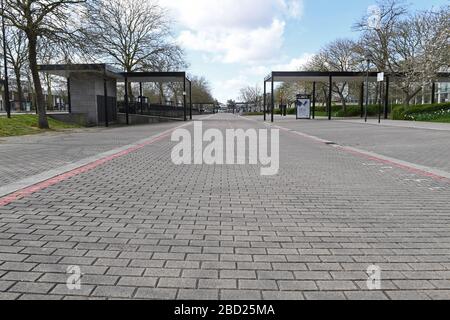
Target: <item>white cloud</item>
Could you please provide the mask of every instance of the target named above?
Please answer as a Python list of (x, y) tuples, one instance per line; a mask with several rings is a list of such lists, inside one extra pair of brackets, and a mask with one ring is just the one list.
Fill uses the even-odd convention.
[(303, 10), (303, 0), (194, 0), (190, 1), (182, 0), (161, 0), (161, 3), (171, 9), (174, 14), (174, 18), (179, 22), (182, 28), (178, 40), (183, 47), (192, 50), (206, 52), (212, 56), (215, 62), (232, 63), (255, 64), (265, 61), (276, 59), (279, 55), (283, 44), (286, 21), (290, 19), (297, 19), (301, 17)]
[[(188, 54), (196, 55), (194, 72), (205, 75), (211, 82), (214, 96), (222, 102), (232, 98), (237, 99), (241, 88), (258, 84), (262, 86), (263, 79), (271, 70), (296, 70), (309, 58), (306, 54), (293, 59), (286, 56), (284, 42), (287, 25), (302, 18), (304, 9), (302, 0), (159, 0), (161, 4), (170, 10), (174, 19), (177, 23), (177, 39), (181, 46), (188, 50)], [(203, 69), (208, 69), (209, 74), (204, 74)], [(226, 77), (233, 73), (233, 78)]]
[(268, 60), (278, 53), (281, 48), (283, 43), (282, 38), (284, 31), (285, 23), (275, 19), (272, 24), (267, 28), (262, 27), (245, 32), (238, 30), (219, 30), (213, 33), (206, 31), (200, 31), (196, 32), (188, 30), (182, 31), (178, 39), (183, 46), (192, 50), (204, 51), (214, 55), (214, 61), (226, 63), (247, 63), (249, 64)]
[(213, 82), (213, 87), (221, 89), (216, 94), (216, 98), (220, 101), (224, 102), (230, 99), (237, 99), (241, 88), (243, 88), (249, 85), (249, 80), (247, 76), (243, 75), (240, 75), (234, 78), (222, 81)]
[(258, 65), (252, 66), (243, 70), (242, 73), (250, 76), (261, 77), (268, 75), (272, 71), (298, 71), (301, 67), (305, 66), (314, 55), (310, 53), (306, 53), (298, 57), (290, 60), (284, 63), (273, 64), (268, 66), (266, 65)]
[(282, 64), (278, 64), (272, 67), (273, 72), (274, 71), (297, 71), (308, 63), (314, 55), (310, 53), (306, 53), (301, 56), (300, 57), (291, 59), (288, 63)]
[(298, 18), (302, 15), (303, 7), (302, 0), (188, 0), (160, 0), (161, 4), (171, 9), (175, 13), (177, 21), (188, 28), (197, 31), (208, 29), (225, 28), (254, 29), (263, 26), (270, 25), (275, 18), (288, 17)]

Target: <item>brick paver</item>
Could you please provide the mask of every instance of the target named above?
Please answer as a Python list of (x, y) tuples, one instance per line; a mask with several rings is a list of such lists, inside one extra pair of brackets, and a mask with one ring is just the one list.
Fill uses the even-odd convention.
[[(35, 299), (46, 297), (57, 299), (93, 298), (174, 299), (401, 299), (450, 299), (450, 210), (448, 205), (450, 181), (421, 176), (395, 167), (387, 169), (386, 165), (286, 132), (281, 132), (281, 167), (278, 176), (261, 177), (258, 166), (176, 166), (171, 163), (170, 155), (173, 143), (166, 139), (30, 195), (0, 208), (0, 299)], [(262, 124), (226, 115), (217, 115), (204, 123), (205, 128), (265, 128)], [(369, 291), (366, 285), (368, 266), (374, 264), (382, 268), (382, 291)], [(81, 290), (69, 290), (65, 284), (68, 277), (67, 266), (78, 265), (83, 273)]]

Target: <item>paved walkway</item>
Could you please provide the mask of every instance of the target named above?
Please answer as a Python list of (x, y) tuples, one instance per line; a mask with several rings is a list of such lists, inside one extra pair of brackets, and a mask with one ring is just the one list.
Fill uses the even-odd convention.
[[(341, 145), (358, 148), (401, 160), (445, 171), (450, 173), (450, 124), (443, 124), (408, 122), (404, 123), (397, 121), (392, 121), (387, 125), (380, 126), (372, 121), (372, 124), (366, 124), (358, 120), (339, 120), (329, 121), (324, 119), (316, 120), (296, 120), (290, 117), (281, 119), (277, 117), (274, 124), (293, 130), (322, 138)], [(262, 123), (262, 117), (248, 117), (248, 119)], [(427, 126), (423, 129), (418, 126)]]
[[(430, 122), (410, 121), (406, 121), (386, 120), (382, 119), (380, 124), (377, 119), (369, 119), (367, 123), (370, 124), (380, 126), (387, 126), (407, 128), (425, 129), (430, 130), (446, 131), (450, 131), (450, 123), (440, 123)], [(346, 119), (341, 121), (352, 123), (357, 123), (362, 124), (366, 121), (359, 119)]]
[[(382, 119), (380, 124), (377, 119), (369, 118), (367, 123), (365, 123), (364, 119), (356, 118), (334, 118), (333, 121), (338, 121), (358, 124), (367, 124), (379, 126), (410, 128), (422, 129), (444, 131), (450, 131), (450, 123), (423, 122), (419, 121), (409, 121), (389, 120)], [(277, 121), (289, 121), (296, 120), (295, 116), (289, 115), (286, 117), (282, 117), (276, 114), (275, 119)], [(325, 117), (316, 117), (317, 120), (329, 120)], [(270, 119), (270, 116), (267, 117)]]
[[(179, 299), (398, 299), (410, 298), (433, 299), (450, 299), (450, 210), (448, 205), (450, 181), (386, 163), (297, 134), (305, 126), (303, 122), (294, 122), (291, 131), (281, 131), (281, 168), (278, 176), (262, 178), (258, 166), (174, 166), (169, 158), (173, 145), (167, 136), (151, 141), (137, 149), (57, 182), (34, 190), (25, 196), (0, 207), (0, 299), (52, 298), (57, 299), (90, 298)], [(217, 115), (203, 123), (206, 128), (266, 128), (266, 124), (228, 115)], [(368, 291), (366, 270), (372, 264), (382, 269), (382, 291)], [(66, 285), (68, 266), (79, 266), (83, 274), (81, 290), (69, 290)], [(368, 127), (358, 128), (354, 133), (364, 144), (366, 136), (374, 139)], [(315, 133), (319, 136), (328, 134), (345, 136), (340, 127)], [(153, 126), (127, 129), (148, 131), (147, 136), (153, 136)], [(308, 128), (314, 131), (314, 122)]]
[(180, 122), (169, 122), (146, 126), (114, 127), (109, 129), (103, 128), (96, 128), (79, 130), (75, 130), (70, 133), (51, 133), (27, 136), (25, 137), (7, 137), (0, 138), (0, 186), (33, 176), (42, 172), (63, 166), (94, 155), (127, 145), (165, 130), (178, 126)]

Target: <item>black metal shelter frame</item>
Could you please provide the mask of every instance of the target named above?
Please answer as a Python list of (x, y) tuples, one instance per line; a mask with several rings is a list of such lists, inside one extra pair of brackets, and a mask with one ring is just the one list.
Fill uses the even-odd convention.
[[(271, 122), (274, 122), (275, 103), (274, 86), (276, 82), (296, 82), (300, 81), (313, 83), (312, 102), (312, 117), (315, 118), (316, 94), (316, 83), (328, 83), (328, 107), (327, 112), (329, 121), (332, 119), (332, 86), (334, 82), (356, 82), (361, 83), (360, 101), (361, 111), (363, 108), (365, 82), (376, 83), (378, 72), (333, 72), (287, 71), (274, 71), (264, 79), (264, 121), (267, 121), (267, 111), (271, 112)], [(389, 74), (385, 73), (384, 86), (384, 118), (388, 119), (389, 101), (389, 95), (390, 81), (403, 76), (400, 74)], [(450, 73), (438, 73), (437, 78), (440, 80), (432, 83), (432, 103), (435, 103), (436, 82), (450, 82)], [(271, 101), (267, 102), (267, 83), (270, 83), (271, 89)]]
[[(78, 73), (93, 73), (102, 76), (104, 81), (105, 121), (105, 126), (109, 126), (108, 119), (108, 110), (107, 99), (108, 95), (107, 88), (107, 84), (108, 80), (114, 79), (118, 82), (125, 82), (125, 106), (126, 124), (129, 125), (129, 107), (128, 82), (140, 83), (140, 97), (143, 97), (143, 92), (142, 83), (151, 82), (167, 83), (171, 82), (183, 84), (183, 120), (187, 122), (189, 113), (189, 119), (192, 120), (192, 83), (187, 77), (186, 72), (122, 72), (107, 64), (61, 64), (59, 65), (38, 65), (39, 71), (67, 78), (68, 106), (68, 111), (72, 114), (72, 107), (70, 87), (70, 82), (71, 74)], [(188, 109), (187, 96), (189, 94), (189, 109)], [(187, 91), (189, 84), (189, 92)]]
[[(128, 83), (139, 83), (140, 97), (143, 97), (143, 83), (151, 82), (156, 83), (183, 83), (183, 107), (184, 113), (183, 117), (184, 121), (188, 121), (187, 86), (189, 84), (189, 119), (192, 120), (192, 82), (187, 77), (186, 72), (125, 72), (121, 74), (122, 78), (119, 79), (118, 82), (124, 82), (125, 86), (125, 97), (126, 119), (126, 123), (129, 124), (129, 106)], [(141, 101), (142, 104), (142, 98)]]

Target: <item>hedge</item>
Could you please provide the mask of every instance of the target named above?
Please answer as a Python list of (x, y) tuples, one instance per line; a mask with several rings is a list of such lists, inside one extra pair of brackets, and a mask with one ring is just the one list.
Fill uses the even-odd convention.
[(406, 107), (408, 106), (398, 106), (393, 109), (392, 116), (392, 120), (401, 120), (424, 121), (432, 121), (437, 120), (443, 118), (450, 118), (450, 103), (444, 103), (440, 104), (435, 104), (417, 105)]
[[(445, 121), (450, 120), (450, 103), (444, 103), (442, 104), (438, 104), (416, 105), (407, 107), (400, 105), (395, 105), (389, 108), (389, 112), (393, 120), (431, 121), (439, 121), (443, 119)], [(345, 114), (341, 105), (332, 105), (332, 117), (359, 117), (361, 113), (360, 106), (351, 105), (347, 107)], [(380, 110), (378, 105), (368, 105), (368, 117), (377, 116)], [(327, 106), (316, 106), (316, 115), (327, 115)], [(292, 115), (296, 114), (296, 108), (292, 108), (287, 110), (287, 114)], [(282, 111), (279, 109), (275, 109), (275, 114), (280, 115)], [(264, 113), (252, 113), (255, 115), (261, 115)], [(384, 112), (384, 108), (381, 106), (381, 112)]]

